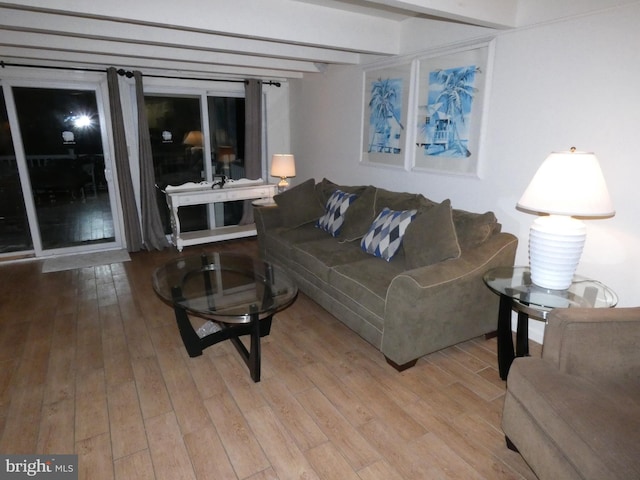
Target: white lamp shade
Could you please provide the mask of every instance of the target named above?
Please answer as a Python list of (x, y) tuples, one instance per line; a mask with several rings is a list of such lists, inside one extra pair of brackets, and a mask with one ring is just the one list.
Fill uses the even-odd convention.
[(293, 154), (274, 154), (272, 157), (271, 168), (270, 172), (271, 176), (280, 177), (280, 178), (293, 177), (296, 175), (295, 166), (295, 160)]
[(615, 211), (597, 158), (593, 153), (572, 151), (568, 152), (555, 152), (550, 154), (540, 167), (522, 196), (518, 203), (518, 207), (535, 212), (584, 217), (603, 217), (615, 215)]

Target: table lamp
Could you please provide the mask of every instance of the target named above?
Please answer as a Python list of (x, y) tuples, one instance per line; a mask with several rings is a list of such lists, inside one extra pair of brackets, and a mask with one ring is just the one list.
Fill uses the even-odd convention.
[(270, 174), (272, 176), (282, 178), (278, 184), (278, 190), (281, 192), (287, 189), (289, 185), (287, 178), (296, 176), (294, 154), (274, 154), (272, 158)]
[(547, 214), (536, 219), (530, 229), (529, 254), (532, 282), (540, 287), (557, 290), (564, 290), (570, 286), (581, 256), (586, 238), (586, 226), (582, 221), (573, 217), (611, 217), (615, 213), (598, 160), (593, 153), (579, 152), (573, 147), (569, 152), (552, 152), (540, 167), (517, 204), (518, 208), (537, 213)]

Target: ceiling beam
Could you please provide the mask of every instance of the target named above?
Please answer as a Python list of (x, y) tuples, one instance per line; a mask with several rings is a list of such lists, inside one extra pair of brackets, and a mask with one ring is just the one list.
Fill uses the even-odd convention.
[(255, 56), (153, 45), (117, 42), (109, 40), (81, 39), (61, 35), (45, 34), (38, 34), (5, 30), (0, 32), (0, 45), (36, 49), (83, 53), (90, 56), (98, 54), (145, 59), (151, 59), (157, 62), (170, 61), (182, 61), (197, 64), (211, 65), (242, 66), (253, 68), (262, 68), (275, 70), (319, 73), (318, 65), (313, 62)]
[(460, 1), (444, 0), (365, 0), (365, 3), (378, 4), (431, 16), (454, 20), (480, 26), (496, 28), (516, 28), (518, 0), (464, 0)]
[(156, 0), (152, 3), (127, 0), (103, 0), (99, 1), (71, 0), (14, 0), (10, 2), (0, 2), (0, 6), (26, 9), (49, 13), (62, 13), (71, 17), (84, 17), (104, 19), (122, 23), (159, 26), (179, 30), (187, 30), (309, 46), (382, 55), (398, 55), (400, 46), (400, 22), (384, 18), (364, 15), (318, 5), (282, 0), (194, 0), (181, 0), (179, 4), (172, 0)]
[(159, 62), (155, 59), (149, 59), (117, 55), (101, 54), (87, 55), (82, 53), (2, 46), (2, 60), (8, 63), (28, 64), (32, 62), (45, 66), (56, 66), (68, 68), (92, 68), (101, 69), (107, 66), (114, 66), (128, 70), (139, 70), (146, 74), (166, 75), (171, 74), (178, 76), (219, 78), (223, 76), (247, 78), (252, 77), (266, 79), (286, 79), (303, 78), (303, 73), (260, 68), (212, 65), (174, 60)]
[(12, 9), (0, 7), (0, 29), (17, 30), (42, 33), (56, 33), (76, 37), (108, 40), (112, 39), (121, 42), (143, 43), (194, 49), (283, 58), (324, 63), (353, 64), (359, 63), (361, 57), (358, 53), (297, 45), (226, 36), (201, 32), (178, 30), (160, 27), (134, 24), (91, 18), (75, 19), (71, 21), (65, 15)]

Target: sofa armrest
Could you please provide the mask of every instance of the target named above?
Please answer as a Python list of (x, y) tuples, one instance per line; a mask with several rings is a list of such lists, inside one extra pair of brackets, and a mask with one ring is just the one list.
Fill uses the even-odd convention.
[(603, 309), (597, 308), (578, 308), (556, 309), (549, 314), (544, 336), (543, 359), (553, 364), (561, 371), (569, 374), (612, 381), (624, 381), (633, 380), (640, 383), (640, 311), (640, 307)]
[(388, 358), (400, 366), (426, 354), (492, 331), (496, 330), (499, 298), (483, 283), (483, 276), (487, 270), (498, 266), (513, 265), (518, 239), (509, 233), (499, 233), (491, 236), (486, 242), (466, 252), (459, 258), (404, 272), (393, 279), (387, 293), (382, 344), (381, 350)]
[(260, 253), (263, 258), (265, 257), (266, 249), (264, 244), (265, 240), (265, 235), (267, 231), (282, 226), (282, 219), (279, 206), (253, 206), (254, 219), (256, 226), (258, 244)]

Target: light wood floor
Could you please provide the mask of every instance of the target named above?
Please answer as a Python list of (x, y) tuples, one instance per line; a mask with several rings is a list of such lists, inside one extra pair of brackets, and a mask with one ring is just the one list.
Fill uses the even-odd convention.
[[(0, 452), (7, 454), (78, 453), (80, 479), (170, 479), (336, 479), (341, 480), (458, 479), (536, 479), (519, 455), (506, 449), (500, 423), (505, 386), (496, 373), (495, 340), (476, 339), (425, 357), (413, 368), (399, 374), (385, 363), (384, 356), (303, 295), (274, 319), (271, 335), (264, 339), (262, 381), (255, 385), (230, 342), (210, 347), (201, 358), (188, 358), (178, 334), (172, 310), (155, 296), (150, 283), (151, 271), (165, 260), (178, 254), (174, 249), (161, 252), (131, 254), (132, 262), (42, 275), (40, 262), (0, 265)], [(256, 252), (254, 240), (217, 244), (206, 249)], [(202, 251), (193, 247), (182, 254)]]

